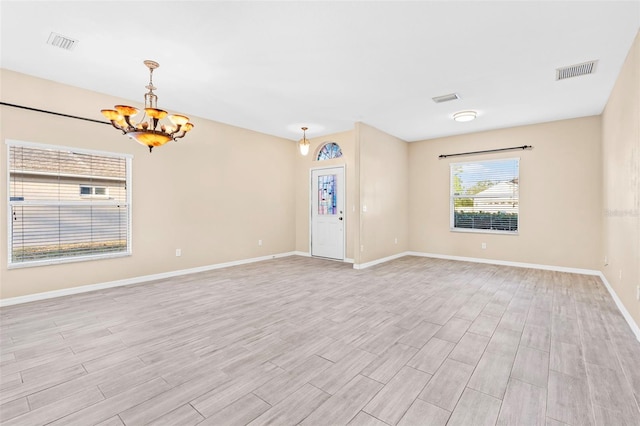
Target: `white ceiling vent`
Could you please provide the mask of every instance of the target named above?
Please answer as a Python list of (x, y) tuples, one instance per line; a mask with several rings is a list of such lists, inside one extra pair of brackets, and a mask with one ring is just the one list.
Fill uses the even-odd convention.
[(586, 62), (556, 69), (556, 80), (561, 80), (565, 79), (594, 73), (598, 60), (594, 60), (592, 61)]
[(47, 40), (47, 44), (67, 50), (71, 51), (75, 46), (78, 42), (78, 41), (62, 35), (52, 32)]
[(452, 93), (450, 94), (434, 97), (432, 98), (435, 103), (441, 103), (455, 100), (460, 99), (460, 96), (456, 93)]

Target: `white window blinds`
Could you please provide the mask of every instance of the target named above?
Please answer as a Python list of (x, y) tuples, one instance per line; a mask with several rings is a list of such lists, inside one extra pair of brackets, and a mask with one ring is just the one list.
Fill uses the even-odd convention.
[(52, 147), (19, 143), (8, 143), (9, 199), (9, 266), (50, 263), (126, 254), (130, 254), (130, 173), (131, 157), (76, 150), (72, 148)]
[(518, 229), (519, 203), (519, 158), (458, 163), (450, 163), (451, 223), (451, 230), (457, 230), (516, 233)]

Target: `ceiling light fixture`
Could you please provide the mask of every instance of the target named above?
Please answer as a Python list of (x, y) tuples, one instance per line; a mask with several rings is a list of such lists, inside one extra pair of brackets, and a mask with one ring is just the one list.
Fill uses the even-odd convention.
[(303, 131), (303, 138), (299, 140), (299, 145), (300, 153), (304, 156), (308, 155), (309, 151), (310, 143), (308, 139), (306, 139), (306, 131), (309, 128), (305, 127), (300, 127)]
[[(189, 118), (183, 115), (169, 115), (168, 117), (174, 126), (162, 124), (158, 130), (159, 121), (167, 116), (168, 112), (157, 108), (157, 96), (153, 92), (156, 88), (152, 82), (152, 71), (160, 66), (157, 62), (145, 59), (144, 64), (149, 68), (150, 74), (150, 79), (149, 83), (146, 87), (149, 91), (144, 95), (145, 103), (145, 113), (140, 122), (136, 123), (132, 123), (131, 119), (139, 112), (137, 108), (125, 105), (116, 105), (114, 110), (108, 109), (101, 110), (102, 114), (109, 120), (116, 129), (120, 130), (126, 135), (144, 145), (149, 147), (151, 153), (154, 147), (163, 145), (172, 140), (174, 141), (185, 136), (194, 126), (189, 120)], [(148, 121), (144, 120), (148, 115)]]
[(454, 121), (461, 122), (466, 122), (471, 121), (475, 119), (477, 115), (477, 111), (461, 111), (454, 113), (452, 117)]

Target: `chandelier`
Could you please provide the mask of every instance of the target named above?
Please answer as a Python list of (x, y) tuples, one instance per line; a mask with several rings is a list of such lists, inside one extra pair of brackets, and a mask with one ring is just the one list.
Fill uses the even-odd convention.
[(163, 145), (172, 140), (175, 141), (185, 136), (194, 126), (186, 116), (175, 114), (168, 117), (173, 125), (162, 124), (158, 127), (159, 122), (168, 115), (168, 112), (157, 108), (157, 96), (152, 92), (156, 89), (152, 81), (153, 70), (160, 66), (157, 62), (145, 59), (144, 63), (150, 70), (150, 81), (146, 87), (148, 91), (144, 96), (145, 103), (144, 114), (140, 122), (134, 123), (131, 119), (139, 113), (135, 107), (124, 105), (117, 105), (112, 109), (101, 110), (102, 114), (108, 119), (115, 128), (144, 145), (149, 147), (151, 153), (154, 147)]
[(305, 127), (300, 127), (303, 131), (303, 138), (299, 140), (299, 145), (300, 153), (304, 156), (308, 155), (310, 144), (309, 140), (306, 139), (306, 131), (309, 128)]

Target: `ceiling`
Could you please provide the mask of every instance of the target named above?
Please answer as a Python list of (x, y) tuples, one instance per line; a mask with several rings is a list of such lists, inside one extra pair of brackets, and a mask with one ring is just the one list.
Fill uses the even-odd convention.
[[(640, 26), (640, 1), (510, 1), (284, 1), (121, 1), (0, 1), (1, 22), (1, 67), (141, 103), (149, 73), (142, 60), (151, 59), (161, 63), (154, 75), (159, 108), (234, 125), (290, 139), (299, 139), (302, 125), (309, 127), (308, 136), (315, 137), (351, 129), (357, 120), (408, 141), (600, 114)], [(556, 68), (598, 59), (595, 74), (555, 81)], [(79, 41), (70, 52), (46, 43), (51, 31)], [(452, 113), (469, 109), (479, 111), (477, 120), (465, 123), (453, 122)], [(460, 100), (437, 104), (431, 98), (455, 92)], [(112, 105), (98, 105), (84, 116), (102, 119), (99, 110)]]

